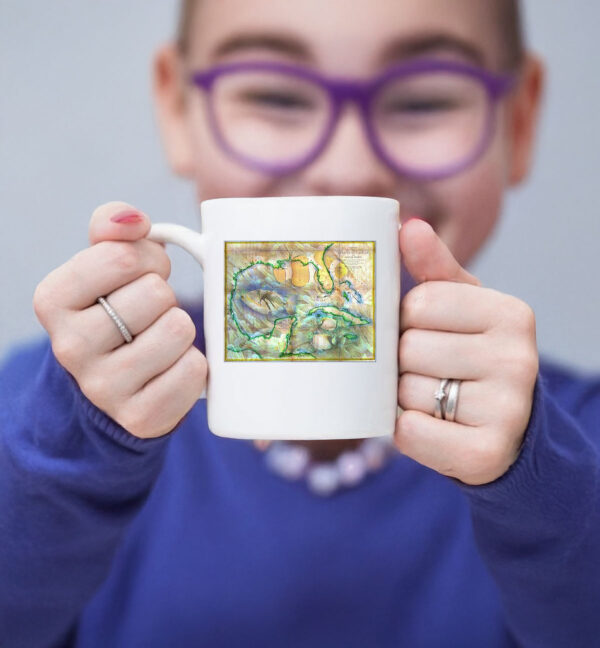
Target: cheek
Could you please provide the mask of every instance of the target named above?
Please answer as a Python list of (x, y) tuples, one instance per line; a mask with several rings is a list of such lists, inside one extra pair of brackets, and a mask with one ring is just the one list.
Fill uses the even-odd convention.
[(465, 266), (470, 262), (492, 232), (500, 215), (504, 190), (506, 186), (506, 141), (499, 132), (484, 157), (472, 168), (456, 177), (439, 183), (433, 189), (434, 199), (439, 206), (440, 219), (437, 229), (440, 236), (445, 242), (461, 265)]
[(189, 133), (192, 141), (193, 153), (194, 176), (198, 201), (223, 197), (248, 197), (272, 195), (276, 188), (276, 181), (269, 177), (247, 169), (228, 156), (221, 150), (212, 134), (206, 115), (206, 106), (202, 97), (194, 97), (191, 102), (188, 118)]

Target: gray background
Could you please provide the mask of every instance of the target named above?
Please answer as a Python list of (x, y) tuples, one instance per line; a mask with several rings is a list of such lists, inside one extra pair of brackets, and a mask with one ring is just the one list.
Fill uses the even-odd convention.
[[(154, 220), (170, 220), (194, 227), (197, 208), (192, 184), (172, 177), (163, 156), (150, 97), (150, 61), (155, 47), (175, 31), (176, 0), (33, 1), (0, 0), (0, 289), (0, 356), (14, 343), (43, 333), (30, 304), (35, 285), (50, 271), (87, 245), (87, 224), (94, 207), (109, 200), (125, 200), (148, 212)], [(487, 285), (524, 299), (536, 310), (540, 350), (554, 358), (585, 369), (600, 369), (598, 278), (600, 274), (600, 216), (597, 175), (600, 170), (600, 138), (597, 27), (600, 22), (600, 3), (578, 0), (567, 2), (531, 0), (525, 3), (529, 43), (548, 61), (549, 81), (536, 168), (528, 184), (510, 196), (502, 222), (494, 238), (471, 269)], [(184, 252), (170, 249), (174, 267), (171, 281), (181, 298), (200, 295), (202, 271)]]

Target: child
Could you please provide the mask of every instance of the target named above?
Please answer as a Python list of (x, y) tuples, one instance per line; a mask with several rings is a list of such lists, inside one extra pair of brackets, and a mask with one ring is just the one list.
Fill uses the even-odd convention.
[[(196, 183), (198, 197), (334, 194), (388, 196), (400, 200), (404, 225), (398, 240), (405, 265), (417, 284), (402, 300), (398, 402), (402, 409), (393, 436), (397, 453), (386, 457), (383, 447), (354, 441), (277, 444), (262, 452), (247, 442), (216, 437), (207, 430), (204, 401), (197, 401), (206, 384), (201, 304), (180, 308), (167, 282), (171, 265), (163, 247), (146, 239), (150, 218), (123, 202), (103, 205), (92, 214), (89, 247), (49, 274), (37, 288), (33, 304), (49, 340), (10, 357), (1, 372), (0, 516), (3, 541), (0, 556), (0, 645), (5, 646), (415, 646), (592, 646), (600, 635), (599, 456), (600, 382), (585, 381), (538, 360), (533, 312), (524, 302), (485, 287), (465, 269), (498, 220), (504, 191), (527, 176), (543, 78), (541, 63), (522, 49), (517, 5), (510, 0), (327, 0), (192, 0), (184, 3), (178, 42), (160, 49), (154, 63), (155, 94), (166, 153), (174, 171)], [(324, 139), (335, 96), (329, 89), (342, 78), (357, 98), (370, 88), (368, 104), (344, 101), (328, 139)]]

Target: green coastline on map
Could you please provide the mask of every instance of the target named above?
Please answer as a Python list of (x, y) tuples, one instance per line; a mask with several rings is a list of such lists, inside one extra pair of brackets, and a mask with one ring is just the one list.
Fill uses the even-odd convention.
[(353, 361), (375, 359), (375, 277), (375, 243), (371, 241), (326, 242), (225, 242), (225, 361), (298, 360)]

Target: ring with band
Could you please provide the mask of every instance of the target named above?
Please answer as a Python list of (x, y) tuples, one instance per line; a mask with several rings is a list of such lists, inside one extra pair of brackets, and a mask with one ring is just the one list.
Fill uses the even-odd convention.
[(109, 316), (113, 321), (117, 327), (124, 339), (126, 343), (131, 343), (133, 339), (132, 335), (123, 321), (110, 305), (108, 303), (104, 297), (98, 297), (97, 301), (104, 309)]
[(441, 419), (445, 419), (444, 409), (444, 405), (443, 401), (447, 398), (446, 387), (449, 383), (449, 379), (441, 379), (440, 385), (438, 389), (434, 395), (435, 400), (434, 409), (434, 414), (436, 418)]
[(444, 413), (444, 419), (451, 422), (455, 421), (459, 390), (461, 382), (462, 381), (454, 379), (450, 381)]
[(442, 379), (438, 388), (434, 394), (435, 403), (434, 406), (434, 414), (436, 418), (453, 422), (455, 421), (458, 398), (459, 388), (462, 381), (454, 379)]

